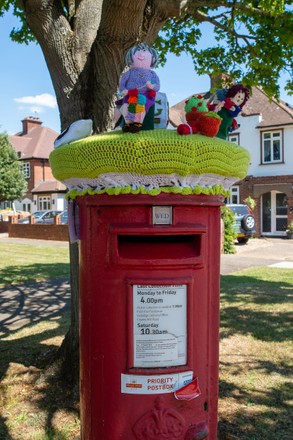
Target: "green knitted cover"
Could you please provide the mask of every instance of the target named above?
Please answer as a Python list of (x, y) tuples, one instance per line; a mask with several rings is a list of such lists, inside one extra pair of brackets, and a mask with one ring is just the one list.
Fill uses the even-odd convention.
[(168, 193), (221, 195), (228, 196), (231, 185), (246, 176), (250, 159), (249, 154), (245, 149), (234, 144), (217, 138), (211, 138), (200, 135), (191, 135), (181, 136), (175, 130), (157, 129), (149, 131), (141, 131), (135, 134), (114, 131), (109, 133), (91, 136), (62, 146), (52, 151), (49, 158), (53, 174), (57, 180), (62, 181), (68, 188), (67, 198), (74, 198), (79, 195), (90, 194), (144, 194), (157, 195), (163, 192)]

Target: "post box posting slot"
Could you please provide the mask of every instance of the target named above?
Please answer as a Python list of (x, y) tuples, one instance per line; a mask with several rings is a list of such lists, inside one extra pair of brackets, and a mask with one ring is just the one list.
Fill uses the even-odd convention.
[(204, 255), (204, 235), (206, 231), (188, 231), (184, 233), (179, 229), (175, 231), (156, 231), (155, 235), (153, 230), (148, 230), (143, 231), (129, 230), (126, 231), (120, 230), (115, 231), (114, 235), (116, 243), (113, 247), (115, 249), (114, 254), (115, 259), (126, 261), (131, 265), (136, 264), (144, 260), (158, 264), (158, 261), (164, 262), (168, 261), (171, 264), (180, 265), (185, 264), (188, 259), (190, 263), (197, 264), (202, 264)]
[(154, 235), (153, 236), (147, 235), (118, 235), (118, 255), (124, 258), (147, 259), (155, 259), (194, 258), (199, 256), (200, 252), (200, 235), (189, 234), (187, 235)]

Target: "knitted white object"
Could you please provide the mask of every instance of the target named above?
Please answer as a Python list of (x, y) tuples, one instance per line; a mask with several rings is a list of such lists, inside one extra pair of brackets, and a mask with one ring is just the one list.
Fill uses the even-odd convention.
[(215, 174), (191, 174), (187, 176), (181, 176), (175, 173), (169, 174), (146, 175), (134, 173), (119, 173), (118, 172), (102, 174), (96, 178), (77, 178), (75, 177), (63, 180), (63, 183), (67, 186), (68, 190), (85, 191), (88, 189), (99, 192), (105, 190), (105, 188), (124, 188), (129, 187), (134, 191), (144, 186), (148, 191), (157, 190), (163, 187), (167, 187), (188, 188), (193, 189), (199, 186), (209, 188), (211, 188), (216, 185), (221, 185), (223, 189), (228, 191), (230, 187), (234, 184), (237, 178), (230, 176), (222, 176)]
[(78, 120), (74, 122), (65, 130), (58, 136), (54, 142), (54, 148), (58, 148), (62, 145), (67, 144), (75, 140), (79, 140), (89, 136), (92, 134), (93, 128), (93, 122), (90, 118), (85, 120)]

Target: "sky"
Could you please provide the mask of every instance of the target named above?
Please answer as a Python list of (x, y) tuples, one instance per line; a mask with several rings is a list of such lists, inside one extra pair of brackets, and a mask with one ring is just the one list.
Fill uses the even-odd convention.
[[(10, 12), (0, 19), (0, 58), (1, 62), (0, 73), (0, 133), (14, 134), (22, 130), (21, 120), (28, 116), (39, 117), (43, 122), (43, 126), (47, 126), (59, 133), (60, 129), (60, 119), (54, 91), (46, 64), (40, 47), (33, 42), (28, 45), (11, 42), (9, 35), (13, 27), (18, 27), (18, 21)], [(160, 79), (161, 86), (160, 91), (166, 93), (170, 107), (193, 94), (210, 90), (210, 80), (208, 75), (199, 76), (195, 74), (191, 57), (183, 53), (179, 58), (170, 54), (164, 67), (157, 68), (156, 72)], [(288, 96), (284, 90), (284, 80), (281, 80), (281, 99), (293, 105), (293, 97)]]

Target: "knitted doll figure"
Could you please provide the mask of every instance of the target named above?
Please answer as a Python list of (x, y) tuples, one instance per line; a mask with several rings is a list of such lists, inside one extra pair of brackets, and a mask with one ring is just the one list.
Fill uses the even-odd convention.
[(144, 42), (131, 48), (126, 55), (126, 63), (129, 68), (120, 78), (119, 91), (122, 98), (115, 103), (122, 106), (119, 109), (124, 119), (123, 131), (129, 131), (133, 133), (140, 131), (145, 117), (150, 108), (154, 105), (156, 93), (160, 88), (160, 82), (158, 76), (152, 69), (157, 62), (157, 55), (155, 50), (151, 48)]
[(224, 139), (227, 139), (228, 134), (239, 127), (236, 120), (234, 119), (241, 111), (243, 107), (249, 98), (249, 90), (239, 83), (238, 85), (232, 86), (228, 91), (224, 100), (223, 107), (219, 110), (218, 114), (222, 119), (222, 121), (218, 132), (217, 137)]

